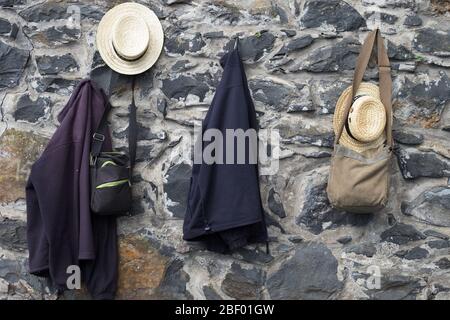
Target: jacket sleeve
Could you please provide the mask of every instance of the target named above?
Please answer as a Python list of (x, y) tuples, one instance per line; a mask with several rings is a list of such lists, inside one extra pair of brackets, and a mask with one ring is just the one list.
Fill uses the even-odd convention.
[(44, 224), (44, 220), (42, 216), (36, 191), (34, 187), (31, 175), (30, 176), (26, 186), (27, 219), (27, 239), (29, 254), (29, 265), (30, 273), (39, 276), (48, 276), (49, 272), (49, 260), (48, 262), (49, 244), (46, 231)]

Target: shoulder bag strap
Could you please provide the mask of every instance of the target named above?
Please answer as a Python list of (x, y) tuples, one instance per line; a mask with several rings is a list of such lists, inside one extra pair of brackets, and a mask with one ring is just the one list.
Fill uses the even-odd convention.
[[(129, 148), (130, 166), (130, 171), (134, 167), (136, 155), (137, 143), (137, 129), (136, 108), (134, 96), (135, 78), (133, 75), (132, 82), (132, 101), (129, 107), (129, 116), (128, 139)], [(94, 158), (98, 157), (101, 152), (103, 143), (105, 139), (105, 135), (108, 128), (107, 125), (107, 120), (108, 116), (111, 106), (109, 102), (109, 98), (105, 95), (106, 102), (106, 106), (102, 117), (99, 124), (92, 137), (91, 146), (91, 154)]]
[(137, 129), (136, 108), (134, 96), (135, 80), (135, 76), (133, 76), (132, 79), (132, 99), (131, 103), (129, 107), (129, 116), (128, 139), (129, 148), (130, 164), (130, 169), (131, 171), (135, 164), (136, 155), (137, 143)]
[[(392, 91), (392, 85), (390, 63), (381, 33), (378, 28), (368, 34), (357, 60), (353, 80), (352, 98), (347, 101), (344, 112), (344, 119), (347, 119), (353, 100), (361, 83), (373, 49), (375, 45), (375, 41), (377, 41), (377, 60), (379, 71), (379, 84), (381, 100), (386, 110), (386, 136), (387, 144), (391, 147), (393, 146), (392, 131)], [(345, 126), (345, 121), (343, 121), (335, 138), (335, 143), (337, 145)]]

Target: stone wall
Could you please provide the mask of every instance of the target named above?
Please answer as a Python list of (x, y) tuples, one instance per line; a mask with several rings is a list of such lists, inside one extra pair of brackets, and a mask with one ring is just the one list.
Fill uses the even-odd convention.
[[(120, 298), (227, 299), (450, 299), (450, 109), (450, 2), (446, 0), (147, 0), (141, 2), (153, 9), (162, 22), (166, 36), (164, 50), (156, 66), (138, 78), (136, 96), (138, 108), (139, 134), (138, 164), (135, 173), (135, 204), (132, 217), (120, 219)], [(90, 75), (111, 93), (114, 107), (111, 120), (115, 146), (126, 147), (127, 107), (131, 99), (129, 78), (123, 77), (111, 82), (109, 69), (104, 65), (95, 47), (96, 27), (104, 12), (122, 1), (62, 1), (0, 0), (0, 299), (55, 299), (55, 292), (45, 281), (27, 274), (26, 223), (24, 187), (31, 163), (37, 158), (58, 124), (56, 118), (79, 80)], [(261, 191), (271, 239), (270, 254), (261, 246), (246, 247), (229, 256), (210, 253), (182, 241), (182, 225), (192, 161), (185, 156), (194, 122), (204, 117), (222, 72), (218, 59), (232, 46), (234, 35), (241, 36), (241, 49), (261, 128), (278, 128), (282, 137), (282, 158), (278, 174), (261, 178)], [(381, 213), (361, 216), (333, 210), (329, 205), (325, 191), (333, 137), (331, 126), (334, 107), (338, 95), (349, 84), (358, 51), (368, 31), (379, 24), (387, 41), (393, 68), (395, 122), (395, 138), (400, 148), (393, 170), (390, 203)], [(65, 293), (66, 299), (87, 297), (86, 291)], [(376, 288), (372, 273), (381, 272), (380, 288)], [(375, 67), (366, 73), (367, 78), (376, 80), (377, 73)]]

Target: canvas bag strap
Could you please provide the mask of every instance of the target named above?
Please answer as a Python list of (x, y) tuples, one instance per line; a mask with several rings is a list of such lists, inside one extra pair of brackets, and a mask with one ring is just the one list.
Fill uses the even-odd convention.
[[(392, 85), (390, 64), (383, 38), (378, 28), (368, 35), (362, 47), (359, 55), (357, 61), (354, 74), (353, 81), (352, 97), (348, 100), (344, 110), (344, 115), (343, 119), (347, 119), (354, 98), (361, 83), (375, 44), (375, 40), (377, 43), (377, 61), (379, 72), (379, 84), (381, 100), (386, 110), (386, 137), (387, 143), (391, 148), (393, 144), (392, 135), (392, 106), (391, 102), (392, 96)], [(336, 135), (335, 143), (337, 145), (345, 126), (345, 121), (343, 121)]]

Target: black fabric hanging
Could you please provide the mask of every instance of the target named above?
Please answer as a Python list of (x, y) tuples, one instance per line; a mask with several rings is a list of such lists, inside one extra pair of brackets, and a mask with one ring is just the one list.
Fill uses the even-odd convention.
[[(202, 163), (193, 165), (187, 208), (184, 221), (184, 239), (190, 241), (200, 241), (206, 244), (208, 250), (226, 253), (250, 243), (267, 242), (268, 237), (260, 195), (258, 169), (257, 164), (249, 164), (249, 151), (247, 147), (245, 164), (236, 164), (236, 151), (234, 164), (206, 164), (202, 159)], [(218, 86), (212, 103), (202, 125), (202, 133), (209, 129), (219, 129), (222, 134), (225, 147), (226, 129), (257, 130), (256, 112), (251, 98), (243, 65), (240, 58), (237, 45), (233, 50), (225, 55), (220, 62), (224, 70), (221, 81)], [(222, 159), (226, 159), (226, 151), (224, 146)], [(203, 142), (202, 151), (208, 145)]]

